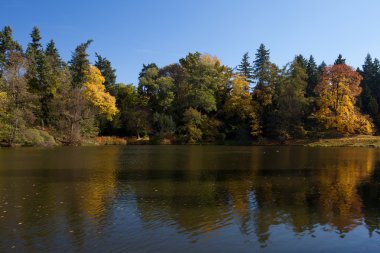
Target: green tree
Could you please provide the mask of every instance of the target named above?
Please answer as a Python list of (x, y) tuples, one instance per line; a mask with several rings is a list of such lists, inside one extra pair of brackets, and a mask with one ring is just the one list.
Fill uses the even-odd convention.
[(275, 91), (275, 87), (278, 82), (278, 76), (279, 71), (278, 67), (274, 64), (270, 62), (270, 51), (266, 49), (262, 43), (257, 51), (256, 56), (253, 67), (254, 68), (255, 84), (252, 97), (253, 97), (253, 101), (254, 111), (251, 116), (252, 120), (251, 125), (251, 132), (254, 137), (259, 137), (271, 131), (270, 123), (271, 119), (269, 116), (272, 109), (273, 98)]
[(309, 97), (313, 97), (317, 94), (314, 93), (315, 86), (318, 84), (319, 76), (318, 68), (313, 56), (311, 55), (307, 63), (306, 71), (308, 78), (307, 76), (307, 81), (306, 96)]
[(138, 89), (139, 94), (147, 99), (148, 105), (152, 112), (167, 113), (171, 111), (172, 105), (174, 98), (174, 90), (173, 81), (171, 77), (160, 76), (159, 70), (155, 64), (150, 64), (148, 68), (144, 65), (142, 72), (140, 74)]
[(116, 70), (112, 68), (111, 63), (108, 59), (104, 58), (100, 55), (96, 53), (95, 52), (96, 60), (94, 65), (100, 70), (100, 71), (102, 75), (105, 79), (104, 85), (105, 85), (107, 90), (109, 90), (111, 86), (115, 85), (116, 83)]
[(345, 64), (346, 64), (346, 58), (345, 60), (341, 54), (339, 54), (337, 59), (335, 60), (334, 65)]
[(276, 125), (276, 135), (284, 140), (292, 137), (303, 137), (304, 131), (303, 121), (305, 117), (305, 113), (308, 103), (308, 102), (305, 96), (307, 83), (307, 75), (304, 63), (300, 61), (296, 57), (288, 69), (285, 69), (281, 79), (280, 85), (276, 86), (278, 87), (276, 102), (277, 106), (276, 117), (277, 124)]
[(9, 63), (11, 53), (14, 52), (22, 53), (22, 48), (18, 42), (14, 41), (13, 37), (13, 33), (11, 27), (9, 26), (5, 26), (1, 32), (0, 30), (0, 79), (2, 76), (3, 72)]
[(247, 82), (252, 83), (253, 81), (253, 68), (250, 63), (249, 60), (250, 59), (248, 51), (243, 56), (240, 65), (238, 65), (237, 70), (238, 74), (245, 77), (247, 81)]
[(69, 68), (71, 73), (72, 81), (72, 86), (76, 88), (81, 88), (82, 86), (86, 81), (86, 73), (88, 72), (90, 64), (88, 57), (89, 56), (86, 51), (89, 46), (92, 42), (92, 40), (88, 40), (88, 41), (79, 45), (75, 50), (69, 63)]

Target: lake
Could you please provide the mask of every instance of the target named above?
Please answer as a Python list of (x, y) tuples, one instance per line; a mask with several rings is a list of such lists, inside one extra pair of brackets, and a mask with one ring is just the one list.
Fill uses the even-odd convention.
[(104, 146), (96, 147), (24, 148), (0, 149), (0, 252), (244, 252), (349, 252), (380, 251), (380, 149), (354, 148), (254, 147), (204, 146)]

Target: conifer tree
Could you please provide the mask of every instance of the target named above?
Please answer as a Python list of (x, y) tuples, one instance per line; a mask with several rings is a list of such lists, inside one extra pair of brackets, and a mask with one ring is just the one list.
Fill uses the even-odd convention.
[(314, 90), (316, 85), (317, 85), (319, 76), (317, 64), (316, 63), (313, 56), (311, 55), (307, 63), (306, 71), (308, 78), (307, 76), (307, 81), (306, 96), (309, 97), (315, 96)]
[(245, 78), (247, 82), (252, 83), (253, 81), (253, 68), (251, 65), (249, 61), (249, 54), (247, 51), (243, 56), (240, 64), (237, 68), (238, 74), (244, 77), (246, 77)]
[(15, 52), (22, 53), (22, 49), (21, 45), (17, 42), (13, 40), (13, 33), (11, 27), (7, 26), (5, 26), (1, 32), (0, 30), (0, 79), (2, 75), (4, 70), (7, 66), (10, 60), (10, 54), (11, 52)]
[(339, 54), (337, 59), (335, 60), (334, 65), (345, 64), (346, 64), (346, 58), (345, 60), (341, 54)]
[(72, 81), (72, 86), (75, 88), (80, 88), (86, 81), (86, 74), (89, 70), (90, 63), (88, 57), (89, 56), (86, 51), (89, 46), (92, 42), (92, 40), (88, 40), (88, 41), (79, 45), (75, 50), (69, 63), (70, 64), (69, 68), (71, 73)]
[(94, 64), (100, 71), (105, 80), (104, 84), (107, 90), (110, 90), (110, 87), (115, 85), (116, 83), (116, 70), (112, 68), (111, 63), (108, 59), (104, 58), (100, 55), (96, 53), (95, 52), (96, 59), (97, 57), (95, 64)]

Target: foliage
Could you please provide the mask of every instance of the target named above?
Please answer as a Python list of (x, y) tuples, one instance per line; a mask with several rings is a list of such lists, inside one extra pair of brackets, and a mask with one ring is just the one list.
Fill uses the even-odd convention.
[(282, 140), (330, 135), (372, 134), (374, 130), (372, 123), (380, 130), (380, 62), (368, 55), (361, 69), (356, 71), (345, 65), (345, 60), (340, 54), (332, 67), (322, 62), (319, 66), (312, 55), (307, 59), (300, 54), (281, 69), (270, 60), (270, 51), (261, 43), (251, 63), (248, 52), (244, 54), (236, 71), (225, 65), (217, 57), (197, 52), (188, 54), (175, 63), (160, 67), (153, 63), (144, 65), (140, 73), (137, 86), (130, 84), (116, 83), (116, 72), (110, 60), (96, 53), (94, 66), (91, 65), (87, 50), (91, 40), (77, 46), (69, 63), (62, 60), (53, 39), (43, 46), (39, 27), (33, 27), (30, 41), (25, 52), (12, 37), (12, 29), (6, 25), (0, 33), (0, 145), (48, 145), (54, 142), (79, 145), (100, 134), (115, 136), (100, 142), (113, 143), (112, 138), (130, 137), (138, 143), (156, 140), (160, 143), (177, 141), (185, 143), (248, 143), (255, 139)]
[(103, 84), (105, 80), (98, 69), (94, 66), (90, 66), (86, 74), (86, 81), (83, 85), (83, 95), (84, 99), (88, 100), (95, 108), (99, 110), (100, 114), (105, 115), (108, 120), (112, 120), (112, 118), (117, 114), (118, 110), (116, 106), (116, 99), (108, 93), (106, 91), (104, 84)]
[(361, 114), (355, 104), (356, 97), (360, 94), (361, 88), (359, 87), (362, 77), (350, 67), (344, 64), (338, 64), (325, 68), (325, 73), (323, 73), (321, 82), (316, 87), (315, 91), (320, 97), (319, 109), (315, 114), (316, 119), (322, 124), (325, 129), (333, 129), (338, 132), (344, 134), (372, 134), (373, 130), (372, 123), (368, 117)]
[(110, 87), (116, 84), (116, 70), (112, 68), (111, 63), (108, 59), (104, 58), (100, 55), (96, 53), (95, 55), (96, 57), (97, 58), (95, 63), (94, 66), (98, 68), (100, 71), (105, 80), (104, 82), (105, 88), (106, 86), (107, 92), (110, 88)]
[(253, 81), (253, 68), (250, 63), (249, 60), (250, 59), (249, 54), (247, 51), (243, 56), (240, 64), (237, 68), (237, 71), (239, 75), (244, 76), (247, 82), (252, 83)]

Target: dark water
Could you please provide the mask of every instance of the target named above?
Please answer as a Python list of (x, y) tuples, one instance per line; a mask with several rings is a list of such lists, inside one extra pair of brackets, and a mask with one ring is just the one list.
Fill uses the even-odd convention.
[(110, 147), (71, 147), (51, 149), (0, 149), (0, 252), (232, 252), (380, 252), (380, 150), (359, 148), (250, 147), (176, 146), (114, 146)]

